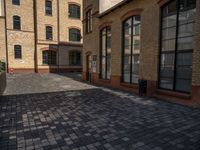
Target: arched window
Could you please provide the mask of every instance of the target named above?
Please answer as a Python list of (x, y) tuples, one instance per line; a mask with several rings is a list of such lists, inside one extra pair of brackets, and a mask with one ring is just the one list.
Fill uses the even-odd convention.
[(77, 51), (73, 51), (69, 53), (69, 64), (74, 66), (75, 65), (81, 65), (81, 53)]
[(21, 28), (21, 20), (19, 16), (13, 16), (13, 29), (20, 30)]
[(69, 41), (71, 41), (80, 42), (81, 38), (81, 34), (79, 29), (78, 29), (73, 28), (69, 29)]
[(100, 78), (105, 79), (110, 79), (111, 67), (111, 27), (108, 26), (108, 27), (103, 28), (100, 32), (100, 40), (101, 38), (100, 45)]
[(52, 1), (50, 0), (46, 0), (45, 3), (45, 11), (46, 15), (51, 16), (52, 14)]
[(46, 40), (53, 40), (53, 31), (51, 30), (53, 30), (51, 26), (46, 26)]
[(86, 12), (86, 16), (85, 21), (86, 21), (85, 28), (85, 32), (88, 33), (92, 31), (92, 10), (90, 9)]
[(191, 91), (192, 79), (192, 66), (193, 44), (193, 40), (195, 22), (196, 8), (196, 0), (171, 0), (168, 4), (163, 6), (161, 10), (162, 10), (161, 37), (160, 61), (159, 82), (159, 88), (163, 89), (189, 93)]
[(123, 44), (122, 63), (122, 78), (123, 82), (130, 83), (130, 84), (137, 83), (138, 83), (139, 75), (139, 66), (140, 60), (139, 62), (140, 52), (140, 27), (141, 25), (140, 16), (134, 16), (130, 17), (126, 20), (123, 23)]
[(22, 59), (22, 49), (21, 45), (14, 45), (14, 55), (15, 59)]
[(69, 4), (69, 18), (73, 18), (80, 19), (80, 6), (73, 4)]
[(56, 53), (55, 51), (47, 50), (48, 51), (43, 51), (42, 55), (43, 53), (43, 64), (48, 65), (56, 65), (56, 59), (57, 61), (56, 56), (57, 58)]

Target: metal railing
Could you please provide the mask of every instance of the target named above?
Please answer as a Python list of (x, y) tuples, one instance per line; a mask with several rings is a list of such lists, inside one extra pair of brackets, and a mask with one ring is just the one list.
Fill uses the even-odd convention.
[(5, 62), (0, 61), (0, 72), (4, 72), (6, 68), (6, 66)]

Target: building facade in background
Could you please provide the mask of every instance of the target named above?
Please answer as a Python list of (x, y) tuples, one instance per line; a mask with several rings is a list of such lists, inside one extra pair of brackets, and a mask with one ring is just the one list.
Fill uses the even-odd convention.
[(114, 4), (111, 8), (101, 4), (101, 1), (91, 0), (83, 0), (84, 17), (83, 54), (83, 79), (96, 83), (135, 92), (138, 92), (138, 80), (147, 80), (147, 95), (150, 96), (164, 98), (172, 100), (176, 102), (191, 105), (200, 105), (200, 41), (200, 0), (150, 0), (124, 0)]
[(77, 71), (81, 71), (82, 67), (81, 59), (82, 55), (82, 0), (0, 0), (0, 59), (7, 62), (8, 72), (56, 72)]

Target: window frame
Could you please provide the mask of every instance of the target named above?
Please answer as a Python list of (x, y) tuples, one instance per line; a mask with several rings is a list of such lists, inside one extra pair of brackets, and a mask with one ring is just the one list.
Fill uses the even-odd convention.
[[(191, 9), (197, 8), (193, 6), (183, 10), (180, 9), (180, 0), (179, 0), (172, 0), (168, 2), (160, 8), (160, 34), (159, 59), (158, 79), (158, 83), (157, 85), (158, 89), (176, 92), (184, 93), (189, 94), (191, 93), (192, 80), (192, 76), (191, 74), (191, 79), (182, 79), (179, 77), (177, 75), (178, 68), (179, 68), (177, 60), (178, 60), (178, 56), (181, 54), (188, 54), (186, 53), (193, 55), (193, 49), (195, 48), (189, 49), (178, 49), (178, 44), (179, 46), (178, 40), (181, 38), (187, 38), (187, 36), (179, 37), (179, 33), (180, 26), (186, 25), (192, 23), (195, 25), (195, 20), (191, 22), (187, 23), (180, 24), (179, 15), (182, 11), (193, 10)], [(170, 50), (162, 51), (163, 43), (162, 45), (163, 39), (163, 29), (174, 28), (173, 27), (177, 28), (176, 29), (175, 34), (175, 39), (174, 37), (175, 43), (175, 48), (172, 50)], [(174, 56), (173, 61), (174, 59), (173, 66), (173, 75), (171, 78), (163, 77), (161, 76), (162, 62), (162, 55), (164, 54), (173, 54)], [(163, 19), (172, 15), (172, 14), (165, 16), (163, 13), (164, 8), (168, 6), (171, 3), (175, 2), (176, 1), (176, 13), (174, 13), (176, 16), (176, 25), (172, 27), (165, 27), (163, 28)], [(181, 80), (190, 81), (191, 83), (190, 87), (190, 91), (177, 90), (177, 80)], [(163, 78), (167, 80), (172, 80), (172, 89), (166, 88), (161, 87), (161, 81)], [(193, 35), (188, 37), (194, 37), (194, 32)], [(187, 0), (183, 1), (186, 2)], [(191, 72), (192, 74), (192, 69)], [(165, 42), (165, 39), (164, 40)], [(192, 61), (192, 58), (191, 59)], [(192, 68), (192, 65), (191, 66)]]
[(21, 17), (17, 15), (14, 15), (13, 18), (13, 29), (16, 30), (21, 30)]
[[(81, 66), (81, 52), (78, 51), (71, 51), (69, 52), (69, 64), (70, 66)], [(79, 61), (77, 61), (78, 60), (78, 55), (79, 55), (80, 60)], [(74, 61), (74, 58), (75, 58), (75, 61)], [(76, 62), (75, 64), (74, 62)], [(79, 62), (78, 64), (77, 62)], [(73, 60), (72, 60), (73, 59)], [(71, 61), (72, 60), (72, 61)], [(73, 62), (73, 63), (72, 63)]]
[[(71, 19), (81, 19), (81, 9), (80, 5), (72, 3), (69, 3), (68, 6), (68, 17)], [(71, 10), (74, 9), (76, 10)]]
[[(106, 26), (104, 27), (100, 30), (100, 35), (99, 33), (100, 37), (100, 43), (99, 41), (100, 45), (99, 57), (100, 63), (99, 61), (100, 68), (99, 66), (100, 70), (99, 68), (100, 72), (99, 73), (99, 78), (105, 80), (110, 80), (111, 76), (111, 62), (110, 65), (110, 75), (108, 78), (108, 48), (109, 50), (108, 45), (108, 32), (109, 30), (111, 35), (109, 36), (112, 37), (112, 31), (111, 26)], [(104, 36), (105, 36), (105, 46), (104, 44), (105, 48), (104, 46), (105, 50), (105, 74), (104, 73), (105, 78), (103, 77), (102, 66), (102, 62), (103, 58), (102, 54), (103, 50), (103, 39), (102, 41), (103, 34), (102, 34), (105, 29), (106, 31), (106, 32)], [(110, 57), (110, 63), (111, 61), (111, 56), (112, 52), (111, 39), (110, 40), (110, 50), (111, 48)]]
[[(121, 65), (121, 74), (122, 74), (121, 78), (121, 82), (133, 85), (134, 84), (138, 84), (138, 82), (133, 82), (133, 74), (135, 74), (133, 69), (133, 65), (136, 65), (134, 64), (133, 64), (134, 56), (138, 56), (139, 64), (138, 64), (140, 67), (140, 53), (142, 52), (140, 52), (137, 54), (132, 53), (134, 52), (134, 47), (136, 44), (134, 42), (134, 37), (136, 36), (140, 36), (140, 40), (139, 45), (140, 46), (139, 50), (141, 50), (141, 16), (139, 13), (138, 15), (134, 15), (130, 16), (127, 18), (123, 20), (122, 25), (122, 54), (121, 59), (122, 57), (121, 62), (122, 60)], [(131, 35), (130, 33), (131, 39), (131, 45), (128, 46), (130, 46), (129, 51), (130, 49), (130, 54), (127, 56), (130, 57), (130, 65), (129, 70), (130, 68), (130, 73), (129, 82), (126, 82), (125, 79), (125, 75), (124, 70), (125, 64), (124, 60), (125, 56), (126, 44), (125, 45), (126, 41), (125, 35), (126, 37), (125, 28), (126, 28), (125, 24), (130, 18), (131, 22)], [(134, 27), (138, 26), (139, 24), (140, 28), (138, 29), (140, 29), (139, 34), (134, 34)], [(140, 23), (136, 24), (134, 24), (134, 21), (135, 17), (140, 17)], [(138, 68), (138, 78), (139, 76), (139, 66)]]
[[(22, 46), (21, 45), (14, 45), (14, 58), (18, 60), (22, 59)], [(17, 54), (17, 53), (19, 53)], [(18, 52), (17, 51), (18, 51)]]
[(20, 0), (12, 0), (12, 5), (18, 5), (19, 7), (20, 3)]
[[(69, 41), (72, 42), (81, 42), (81, 30), (77, 28), (69, 28)], [(73, 38), (73, 34), (76, 34), (74, 33), (76, 32), (72, 33), (72, 31), (75, 31), (77, 32), (76, 38), (78, 39), (74, 40)]]
[[(57, 64), (57, 52), (52, 50), (44, 50), (46, 51), (42, 51), (42, 64), (45, 65), (52, 66), (56, 66)], [(47, 54), (47, 58), (44, 58), (46, 54)], [(53, 59), (54, 57), (55, 59), (56, 60)], [(48, 60), (45, 60), (46, 59)]]
[(92, 32), (92, 18), (93, 20), (92, 15), (92, 9), (88, 9), (90, 10), (87, 10), (85, 16), (86, 14), (85, 22), (86, 20), (85, 29), (85, 33), (89, 33)]
[(46, 40), (51, 41), (53, 40), (53, 27), (49, 25), (46, 25), (45, 29), (46, 31)]
[[(53, 14), (53, 7), (52, 0), (45, 0), (45, 15), (48, 16), (52, 16)], [(48, 2), (50, 4), (48, 7)]]

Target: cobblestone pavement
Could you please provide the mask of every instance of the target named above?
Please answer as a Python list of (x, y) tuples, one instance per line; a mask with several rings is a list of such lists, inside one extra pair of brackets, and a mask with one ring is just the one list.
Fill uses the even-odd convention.
[[(166, 102), (148, 98), (140, 98), (129, 93), (114, 90), (105, 88), (95, 87), (66, 76), (59, 77), (59, 75), (41, 75), (41, 78), (58, 78), (65, 79), (62, 83), (58, 83), (54, 86), (61, 85), (65, 83), (71, 83), (68, 90), (64, 91), (47, 93), (19, 94), (18, 90), (13, 90), (19, 95), (14, 95), (1, 97), (0, 104), (0, 150), (9, 149), (13, 150), (17, 149), (22, 150), (26, 149), (30, 150), (34, 149), (39, 150), (49, 150), (53, 149), (58, 150), (143, 150), (200, 150), (200, 109), (191, 108)], [(34, 81), (40, 81), (35, 79), (37, 75), (32, 75)], [(39, 83), (38, 88), (41, 88), (42, 83)], [(20, 78), (19, 74), (16, 81)], [(69, 90), (72, 86), (72, 90)]]

